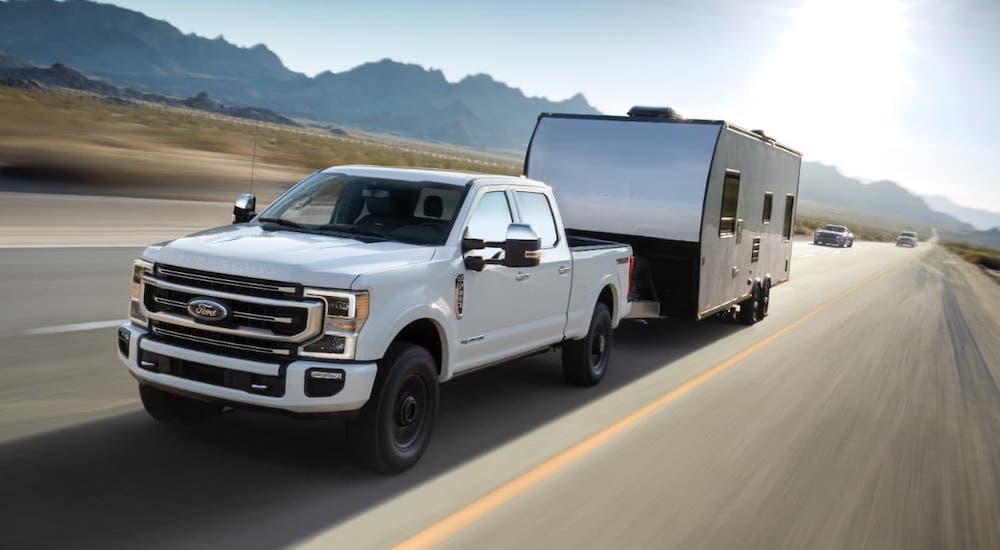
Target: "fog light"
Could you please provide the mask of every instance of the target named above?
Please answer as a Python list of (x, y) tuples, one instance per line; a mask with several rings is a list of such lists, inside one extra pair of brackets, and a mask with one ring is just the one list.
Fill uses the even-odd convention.
[(120, 353), (126, 357), (130, 356), (129, 355), (130, 342), (131, 332), (127, 329), (123, 327), (119, 327), (117, 340), (118, 344), (118, 349)]
[(317, 369), (309, 369), (305, 372), (304, 391), (305, 395), (309, 397), (328, 397), (334, 395), (343, 389), (345, 381), (345, 372), (340, 369)]
[(344, 353), (346, 346), (346, 337), (331, 335), (324, 335), (322, 338), (304, 347), (303, 350), (307, 353), (340, 354)]

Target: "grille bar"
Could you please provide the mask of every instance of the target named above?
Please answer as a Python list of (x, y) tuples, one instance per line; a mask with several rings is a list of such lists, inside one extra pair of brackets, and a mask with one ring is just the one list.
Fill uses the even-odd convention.
[(206, 283), (222, 285), (257, 291), (272, 292), (291, 295), (297, 294), (298, 288), (294, 286), (286, 286), (276, 283), (239, 279), (212, 274), (197, 272), (170, 267), (161, 266), (157, 268), (157, 273), (172, 278), (184, 279), (201, 283)]
[[(285, 324), (292, 324), (294, 320), (290, 317), (282, 317), (245, 312), (236, 310), (232, 313), (233, 317), (251, 320)], [(160, 296), (154, 296), (154, 302), (167, 306), (186, 310), (188, 304), (183, 301), (164, 298)]]
[(173, 338), (196, 342), (221, 347), (225, 347), (242, 351), (258, 353), (265, 353), (275, 355), (290, 355), (292, 350), (279, 348), (271, 348), (247, 344), (221, 341), (211, 338), (179, 332), (164, 328), (155, 324), (152, 328), (153, 333)]

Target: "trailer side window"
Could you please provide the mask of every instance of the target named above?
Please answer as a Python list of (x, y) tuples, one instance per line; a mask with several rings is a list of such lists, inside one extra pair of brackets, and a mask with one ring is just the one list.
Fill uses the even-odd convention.
[(762, 220), (763, 224), (769, 224), (771, 219), (772, 214), (773, 200), (773, 192), (765, 192), (764, 198)]
[(727, 170), (724, 177), (719, 232), (720, 237), (729, 236), (733, 235), (735, 231), (738, 206), (740, 179), (740, 172), (732, 170)]
[(790, 240), (792, 232), (792, 226), (794, 206), (795, 197), (792, 195), (787, 195), (786, 199), (784, 215), (783, 233), (783, 240), (787, 241)]
[(546, 196), (541, 193), (517, 191), (516, 195), (523, 221), (532, 227), (540, 239), (543, 248), (551, 248), (557, 243), (558, 235), (554, 218), (550, 205)]

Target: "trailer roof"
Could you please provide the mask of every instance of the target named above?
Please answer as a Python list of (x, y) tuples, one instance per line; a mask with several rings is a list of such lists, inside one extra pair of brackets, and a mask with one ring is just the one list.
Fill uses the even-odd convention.
[(687, 124), (712, 125), (720, 126), (761, 142), (775, 147), (802, 158), (802, 153), (777, 141), (772, 137), (749, 130), (723, 120), (699, 119), (680, 119), (649, 117), (637, 117), (606, 115), (597, 115), (562, 113), (541, 113), (538, 117), (588, 119), (603, 120), (649, 122), (654, 123)]

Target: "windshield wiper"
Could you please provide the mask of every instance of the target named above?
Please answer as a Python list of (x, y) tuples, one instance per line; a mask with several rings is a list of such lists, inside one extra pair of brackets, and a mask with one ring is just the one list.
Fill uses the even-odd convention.
[(315, 228), (308, 226), (291, 221), (279, 218), (261, 218), (257, 221), (262, 222), (271, 223), (283, 226), (288, 227), (305, 230), (310, 230)]
[(336, 224), (324, 226), (322, 228), (359, 236), (372, 237), (383, 240), (395, 240), (395, 238), (388, 234), (377, 230), (350, 225)]

